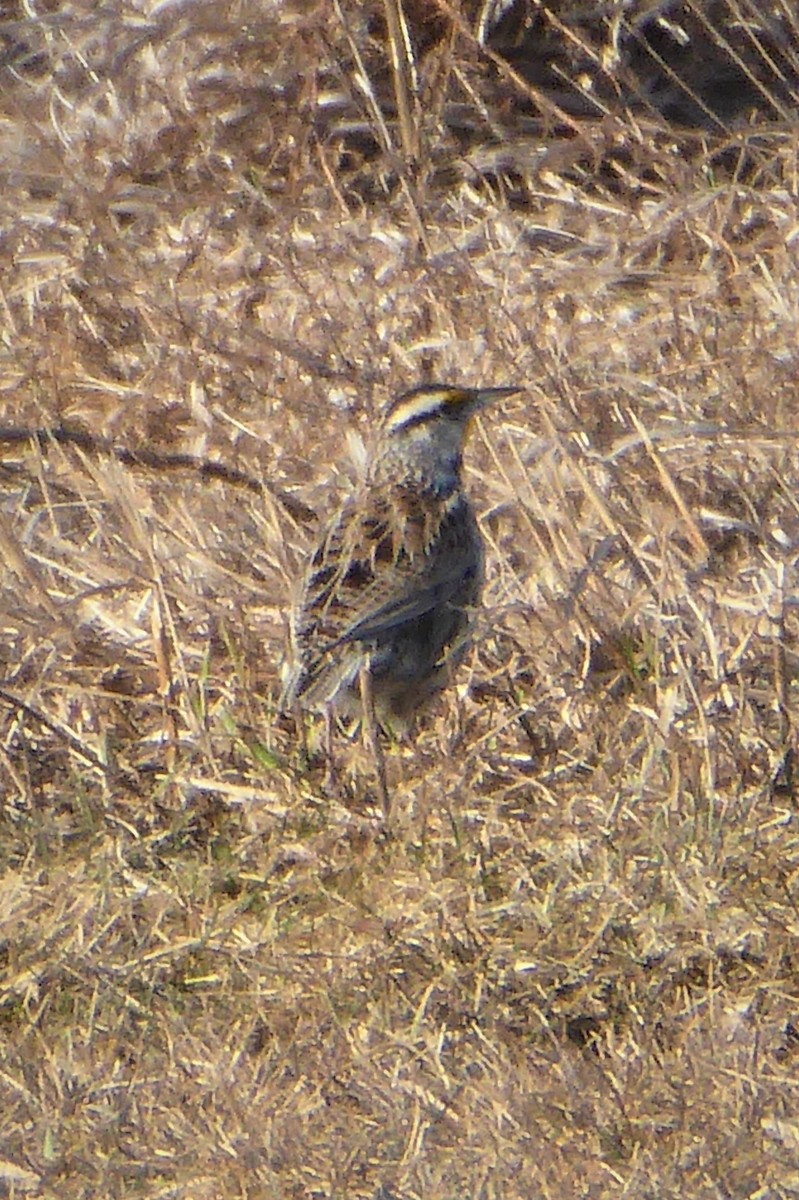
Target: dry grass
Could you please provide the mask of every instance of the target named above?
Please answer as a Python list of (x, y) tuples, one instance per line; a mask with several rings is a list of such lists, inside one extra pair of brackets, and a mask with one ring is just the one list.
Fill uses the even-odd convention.
[[(799, 554), (797, 126), (787, 122), (678, 130), (626, 103), (608, 118), (523, 115), (535, 99), (480, 50), (476, 9), (407, 8), (416, 57), (390, 72), (380, 5), (72, 3), (38, 16), (26, 5), (4, 27), (1, 103), (0, 614), (0, 1039), (0, 1195), (76, 1197), (369, 1197), (378, 1200), (600, 1197), (786, 1197), (799, 1195), (797, 903), (799, 868), (793, 751), (797, 690), (797, 558)], [(470, 383), (521, 384), (528, 390), (480, 428), (469, 453), (469, 484), (482, 509), (490, 572), (480, 639), (454, 690), (421, 723), (415, 743), (386, 753), (399, 829), (382, 833), (371, 765), (357, 742), (344, 747), (345, 787), (326, 795), (321, 764), (299, 762), (291, 731), (275, 719), (290, 580), (311, 533), (299, 505), (289, 514), (280, 490), (323, 512), (349, 477), (347, 430), (367, 431), (387, 395), (428, 375)], [(10, 440), (9, 430), (59, 427), (83, 430), (133, 450), (201, 456), (262, 482), (256, 490), (175, 466), (131, 465), (82, 445)], [(611, 24), (587, 33), (585, 7), (549, 5), (550, 36), (607, 64)], [(711, 30), (746, 7), (716, 4)]]

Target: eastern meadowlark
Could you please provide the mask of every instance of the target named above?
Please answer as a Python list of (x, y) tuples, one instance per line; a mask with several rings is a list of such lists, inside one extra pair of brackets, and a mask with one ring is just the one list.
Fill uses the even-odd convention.
[(386, 410), (362, 482), (323, 529), (308, 562), (292, 621), (293, 664), (284, 696), (284, 708), (331, 710), (346, 718), (363, 717), (367, 697), (380, 724), (393, 731), (407, 726), (414, 711), (430, 696), (445, 686), (466, 645), (471, 613), (480, 600), (484, 576), (483, 546), (473, 509), (462, 487), (463, 446), (473, 416), (493, 401), (519, 393), (520, 388), (467, 388), (427, 384), (402, 394)]

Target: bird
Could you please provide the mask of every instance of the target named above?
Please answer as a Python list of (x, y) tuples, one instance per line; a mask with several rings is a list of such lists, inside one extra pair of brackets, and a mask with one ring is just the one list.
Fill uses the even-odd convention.
[(420, 706), (447, 685), (466, 647), (473, 612), (480, 600), (484, 579), (484, 549), (475, 514), (462, 484), (463, 448), (474, 416), (492, 403), (519, 393), (520, 387), (474, 388), (425, 383), (399, 395), (384, 411), (361, 481), (322, 527), (305, 565), (290, 622), (291, 664), (283, 698), (283, 710), (317, 710), (349, 720), (368, 719), (367, 704), (378, 724), (389, 733), (407, 733)]

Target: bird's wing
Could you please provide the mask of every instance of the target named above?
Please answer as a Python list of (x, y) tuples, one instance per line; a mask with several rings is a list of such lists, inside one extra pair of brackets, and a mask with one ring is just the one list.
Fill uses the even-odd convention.
[(410, 490), (396, 488), (379, 497), (371, 496), (368, 509), (354, 501), (344, 506), (324, 532), (311, 559), (300, 604), (295, 615), (295, 639), (303, 670), (296, 693), (302, 695), (319, 671), (329, 668), (331, 651), (343, 652), (343, 643), (376, 641), (398, 625), (415, 619), (459, 594), (465, 577), (475, 568), (475, 543), (479, 547), (473, 516), (462, 494), (445, 499), (421, 498)]

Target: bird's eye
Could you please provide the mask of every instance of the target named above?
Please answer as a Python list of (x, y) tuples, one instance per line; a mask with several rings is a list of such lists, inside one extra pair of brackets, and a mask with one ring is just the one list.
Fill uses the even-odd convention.
[(386, 526), (385, 521), (380, 518), (374, 517), (365, 517), (362, 522), (362, 526), (364, 534), (369, 540), (377, 540), (385, 534), (386, 530)]

